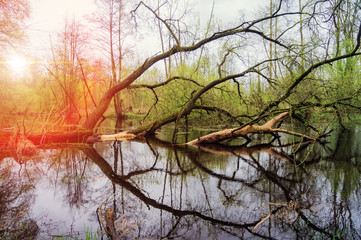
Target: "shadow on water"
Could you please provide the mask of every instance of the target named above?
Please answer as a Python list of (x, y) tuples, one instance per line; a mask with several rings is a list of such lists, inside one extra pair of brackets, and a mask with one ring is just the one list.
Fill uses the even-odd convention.
[[(173, 146), (166, 141), (155, 138), (149, 138), (142, 141), (97, 143), (93, 146), (83, 145), (45, 146), (39, 156), (16, 163), (10, 155), (3, 154), (0, 163), (0, 235), (11, 238), (22, 234), (20, 225), (33, 230), (32, 235), (40, 239), (52, 237), (82, 238), (96, 229), (103, 231), (102, 217), (96, 209), (111, 209), (115, 215), (115, 226), (118, 235), (123, 239), (145, 238), (156, 239), (326, 239), (361, 239), (360, 189), (361, 151), (359, 147), (360, 131), (334, 132), (328, 144), (302, 143), (283, 137), (278, 141), (258, 143), (253, 145), (210, 145), (197, 148), (184, 145)], [(108, 239), (105, 235), (98, 234), (99, 238)]]

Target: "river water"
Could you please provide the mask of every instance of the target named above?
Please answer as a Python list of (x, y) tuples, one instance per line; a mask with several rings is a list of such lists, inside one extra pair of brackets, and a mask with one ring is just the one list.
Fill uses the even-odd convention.
[[(299, 143), (297, 138), (283, 136), (276, 140), (269, 136), (254, 136), (254, 141), (246, 145), (241, 141), (234, 141), (224, 145), (215, 145), (199, 148), (183, 145), (171, 146), (168, 142), (170, 136), (167, 129), (155, 138), (134, 141), (97, 143), (92, 146), (77, 144), (68, 144), (49, 146), (41, 150), (38, 156), (30, 158), (21, 158), (2, 153), (0, 161), (0, 234), (8, 237), (21, 236), (22, 229), (34, 228), (35, 239), (108, 239), (104, 232), (105, 221), (104, 212), (110, 208), (115, 214), (115, 226), (121, 239), (316, 239), (361, 239), (361, 198), (360, 194), (361, 148), (361, 130), (356, 128), (347, 132), (334, 131), (325, 143)], [(204, 133), (200, 130), (179, 132), (180, 140), (192, 139)]]

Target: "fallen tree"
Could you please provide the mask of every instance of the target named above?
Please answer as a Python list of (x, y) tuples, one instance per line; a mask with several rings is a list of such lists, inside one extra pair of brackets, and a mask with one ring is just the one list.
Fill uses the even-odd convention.
[(280, 123), (288, 117), (289, 117), (289, 112), (284, 112), (272, 118), (268, 121), (262, 125), (258, 125), (254, 124), (247, 125), (241, 128), (227, 129), (213, 133), (207, 135), (191, 141), (186, 144), (193, 145), (200, 145), (204, 144), (217, 143), (225, 140), (231, 138), (239, 137), (243, 137), (250, 141), (250, 139), (247, 135), (252, 133), (267, 134), (284, 133), (303, 138), (303, 139), (315, 141), (317, 140), (317, 138), (294, 132), (284, 129), (277, 128), (273, 128), (275, 125)]
[[(9, 131), (2, 131), (2, 136), (6, 135), (6, 138), (3, 138), (1, 142), (2, 148), (6, 148), (15, 153), (17, 159), (23, 156), (28, 156), (30, 157), (38, 153), (37, 146), (46, 145), (56, 143), (90, 143), (90, 144), (101, 141), (123, 141), (132, 140), (138, 138), (143, 138), (147, 131), (136, 131), (132, 130), (124, 131), (114, 134), (95, 134), (90, 131), (82, 130), (84, 131), (75, 131), (59, 133), (38, 133), (25, 135), (19, 132), (13, 133)], [(203, 136), (184, 144), (195, 146), (217, 143), (225, 140), (240, 137), (242, 137), (250, 141), (249, 134), (270, 134), (283, 133), (302, 138), (302, 140), (311, 141), (318, 141), (317, 137), (309, 136), (295, 132), (280, 128), (272, 128), (276, 125), (280, 123), (290, 116), (289, 112), (284, 112), (272, 118), (262, 125), (249, 124), (240, 128), (226, 129)], [(174, 121), (177, 115), (174, 115)]]
[[(195, 146), (200, 145), (217, 143), (225, 140), (233, 138), (242, 137), (247, 139), (247, 141), (252, 141), (247, 135), (256, 133), (261, 134), (270, 134), (283, 133), (302, 138), (303, 140), (312, 141), (316, 141), (319, 139), (316, 137), (309, 136), (299, 133), (280, 128), (272, 128), (276, 125), (279, 124), (291, 115), (287, 111), (272, 118), (268, 121), (262, 125), (250, 124), (240, 128), (227, 129), (215, 132), (198, 138), (191, 141), (185, 144)], [(135, 134), (133, 130), (129, 130), (115, 134), (103, 135), (97, 135), (94, 141), (113, 141), (118, 140), (118, 141), (135, 139), (143, 134), (139, 135)]]

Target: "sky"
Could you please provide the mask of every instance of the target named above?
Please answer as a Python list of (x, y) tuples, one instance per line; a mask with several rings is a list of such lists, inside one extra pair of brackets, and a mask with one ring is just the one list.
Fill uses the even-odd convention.
[(84, 17), (92, 12), (96, 9), (93, 3), (93, 0), (30, 0), (31, 10), (31, 15), (27, 25), (29, 39), (30, 41), (29, 51), (42, 51), (44, 46), (49, 45), (50, 40), (50, 36), (54, 37), (54, 35), (62, 29), (64, 25), (65, 20), (67, 17), (71, 18), (74, 16), (79, 20), (84, 19)]
[[(94, 0), (30, 0), (31, 8), (31, 17), (28, 21), (28, 34), (29, 38), (28, 45), (24, 48), (32, 54), (38, 54), (42, 51), (44, 55), (48, 48), (44, 47), (50, 45), (50, 37), (55, 38), (57, 32), (61, 31), (66, 17), (71, 18), (75, 17), (77, 20), (85, 22), (85, 16), (96, 10), (94, 3)], [(215, 0), (215, 6), (214, 13), (217, 19), (221, 21), (225, 24), (239, 18), (240, 13), (239, 10), (244, 8), (246, 12), (252, 12), (256, 10), (258, 4), (264, 0), (256, 0), (252, 1), (246, 0)], [(196, 7), (196, 11), (200, 12), (200, 21), (205, 23), (209, 17), (212, 8), (213, 0), (194, 0)]]

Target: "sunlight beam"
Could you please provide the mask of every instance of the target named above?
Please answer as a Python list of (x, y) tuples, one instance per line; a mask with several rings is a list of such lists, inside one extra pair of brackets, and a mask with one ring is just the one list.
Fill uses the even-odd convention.
[(23, 56), (15, 54), (9, 58), (8, 63), (10, 67), (10, 70), (15, 74), (19, 74), (23, 75), (25, 72), (27, 68), (27, 63), (26, 59)]

